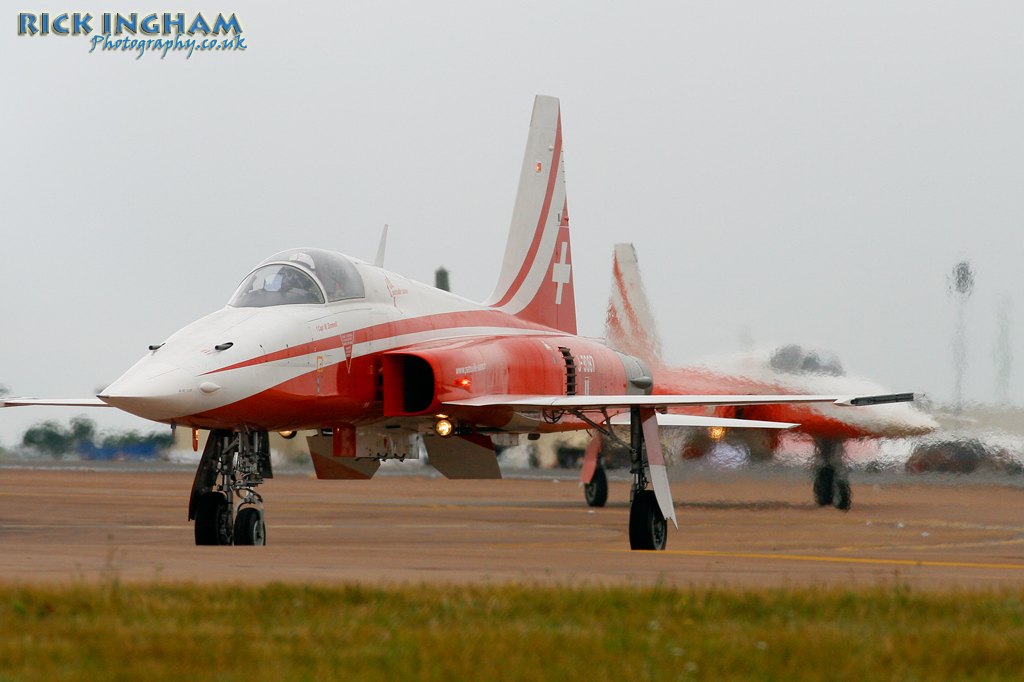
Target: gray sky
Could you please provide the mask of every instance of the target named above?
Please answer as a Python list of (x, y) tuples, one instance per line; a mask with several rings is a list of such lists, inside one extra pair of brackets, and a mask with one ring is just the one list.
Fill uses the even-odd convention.
[[(249, 48), (245, 52), (178, 54), (89, 53), (88, 37), (17, 37), (16, 11), (40, 11), (33, 3), (9, 10), (0, 41), (0, 247), (6, 292), (0, 299), (0, 381), (16, 395), (79, 398), (108, 383), (174, 330), (223, 305), (247, 271), (266, 256), (291, 246), (321, 246), (372, 261), (382, 224), (391, 224), (386, 267), (430, 283), (437, 265), (449, 267), (455, 292), (481, 301), (491, 291), (502, 254), (535, 93), (561, 97), (578, 315), (582, 334), (601, 335), (614, 242), (634, 241), (671, 360), (686, 362), (738, 350), (744, 327), (762, 348), (793, 341), (834, 351), (850, 370), (898, 390), (919, 390), (945, 401), (953, 394), (950, 343), (954, 317), (945, 279), (957, 260), (969, 256), (976, 269), (976, 289), (969, 312), (969, 399), (993, 399), (997, 299), (1012, 296), (1013, 400), (1024, 401), (1024, 235), (1024, 5), (1018, 2), (781, 2), (684, 2), (655, 7), (592, 2), (432, 3), (178, 3), (172, 6), (74, 5), (76, 11), (236, 12)], [(0, 443), (13, 444), (29, 423), (72, 413), (27, 408), (0, 413)], [(102, 425), (147, 427), (144, 421), (95, 411)]]

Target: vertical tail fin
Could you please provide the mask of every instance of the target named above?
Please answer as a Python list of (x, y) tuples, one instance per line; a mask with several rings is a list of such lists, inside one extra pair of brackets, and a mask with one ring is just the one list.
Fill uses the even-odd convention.
[(661, 343), (653, 313), (650, 306), (640, 273), (635, 250), (632, 244), (615, 244), (614, 251), (612, 281), (606, 320), (605, 336), (610, 346), (620, 351), (640, 358), (653, 367), (663, 365)]
[(557, 98), (537, 95), (535, 101), (528, 140), (503, 262), (496, 287), (485, 304), (521, 318), (570, 333), (576, 334), (575, 304), (564, 173), (559, 102)]

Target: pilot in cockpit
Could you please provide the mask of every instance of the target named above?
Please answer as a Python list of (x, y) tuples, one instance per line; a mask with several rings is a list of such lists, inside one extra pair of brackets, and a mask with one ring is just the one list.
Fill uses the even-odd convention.
[[(343, 256), (315, 249), (303, 249), (278, 253), (268, 259), (249, 276), (238, 289), (228, 304), (237, 307), (262, 307), (293, 304), (320, 304), (328, 302), (364, 297), (363, 283), (354, 265)], [(314, 277), (318, 278), (323, 287), (323, 294)]]
[(292, 267), (283, 267), (281, 272), (282, 277), (280, 289), (281, 302), (285, 304), (298, 303), (323, 303), (320, 293), (315, 290), (315, 285), (311, 279)]

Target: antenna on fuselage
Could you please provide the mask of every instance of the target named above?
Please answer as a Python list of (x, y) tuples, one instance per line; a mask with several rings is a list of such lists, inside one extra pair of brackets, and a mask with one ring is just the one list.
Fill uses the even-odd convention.
[(383, 267), (386, 244), (388, 229), (388, 225), (385, 223), (382, 233), (374, 264), (377, 267), (381, 268)]
[(441, 265), (435, 272), (435, 288), (448, 292), (450, 292), (449, 275), (449, 271)]

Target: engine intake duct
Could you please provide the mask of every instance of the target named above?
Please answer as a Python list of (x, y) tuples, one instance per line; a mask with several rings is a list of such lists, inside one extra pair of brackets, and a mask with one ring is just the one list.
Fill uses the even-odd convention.
[(384, 414), (390, 416), (421, 414), (429, 410), (434, 401), (435, 393), (435, 377), (433, 369), (427, 360), (415, 354), (385, 354), (383, 361)]

